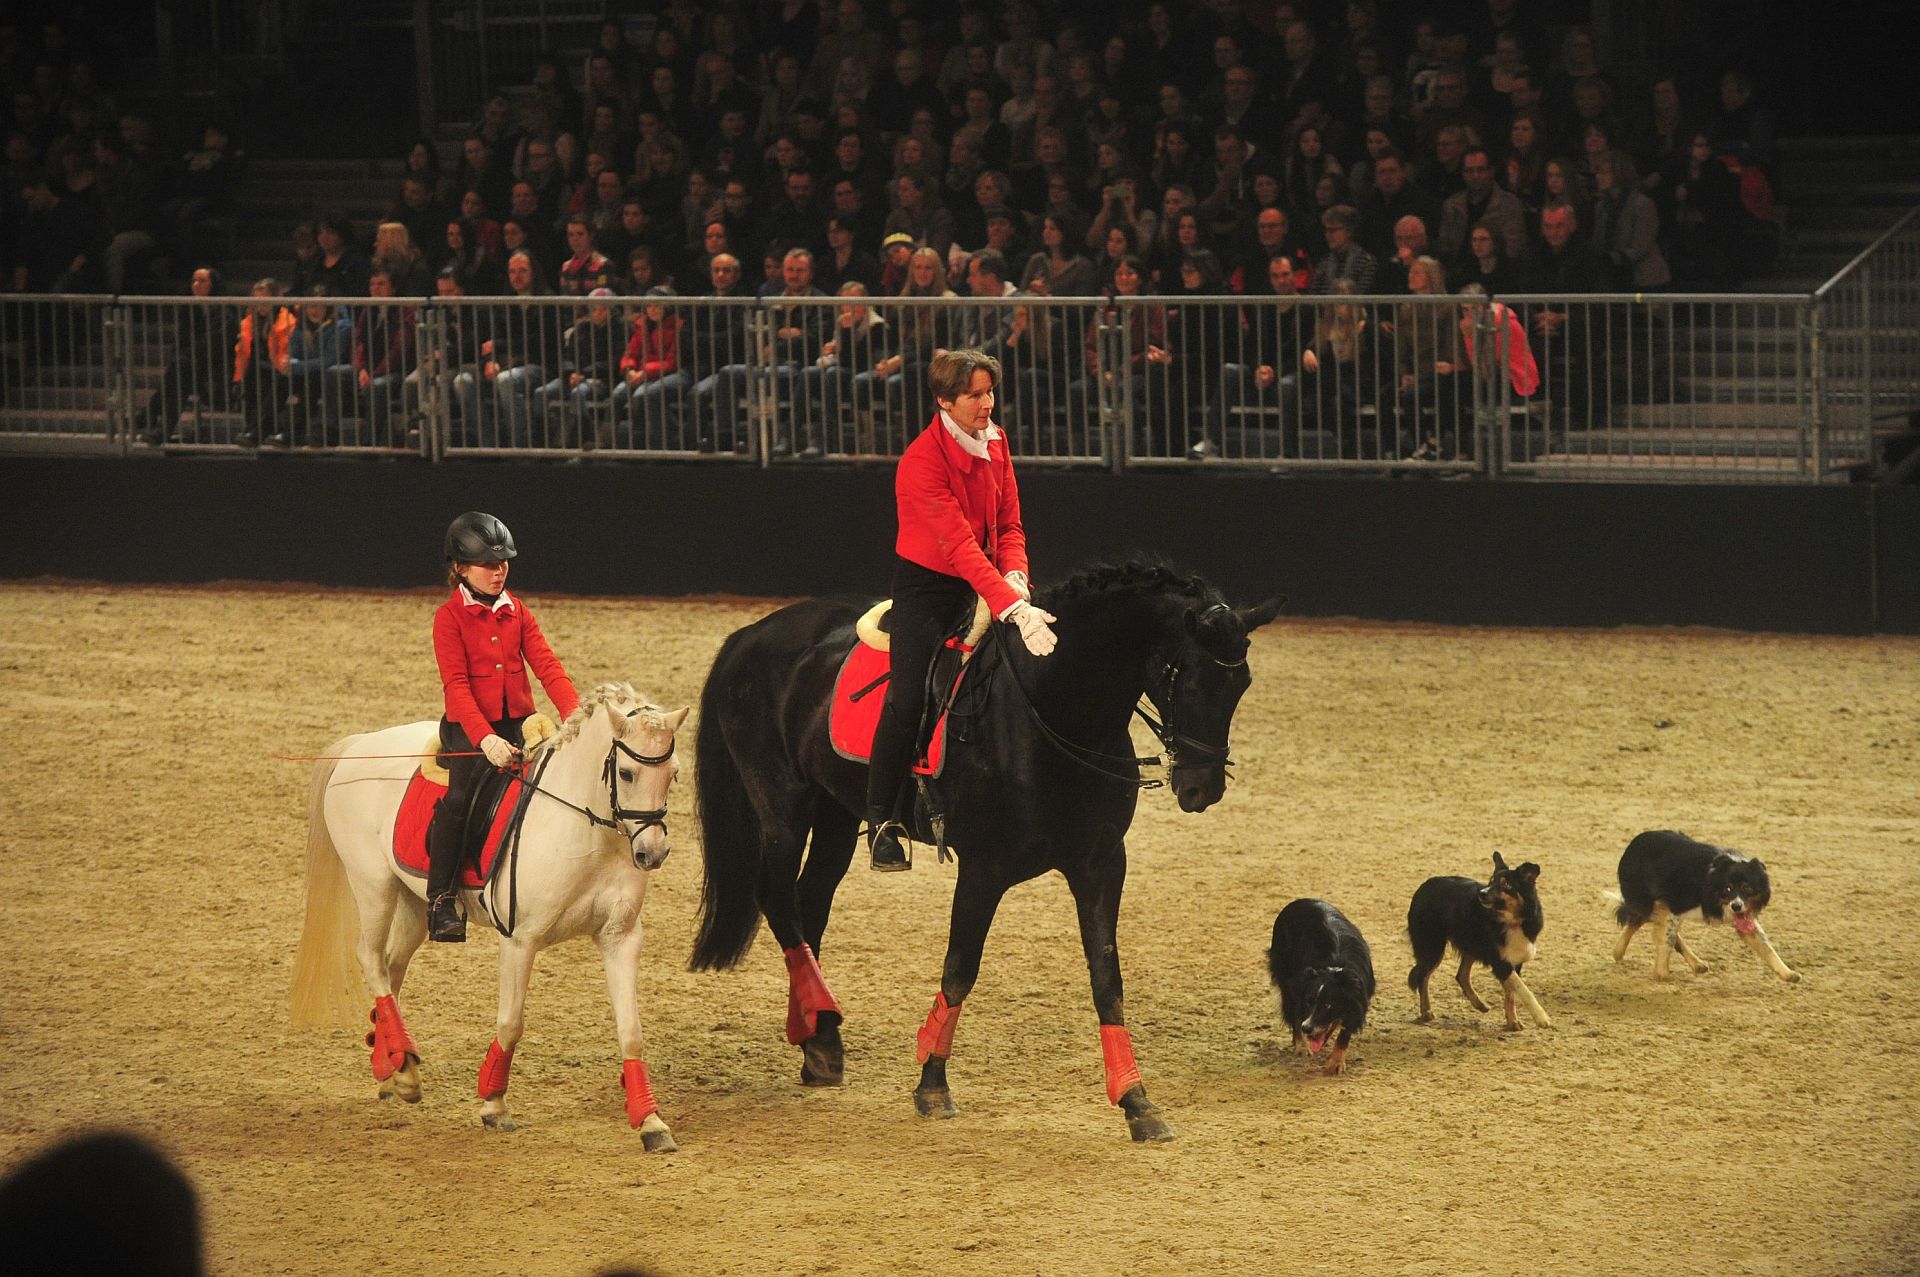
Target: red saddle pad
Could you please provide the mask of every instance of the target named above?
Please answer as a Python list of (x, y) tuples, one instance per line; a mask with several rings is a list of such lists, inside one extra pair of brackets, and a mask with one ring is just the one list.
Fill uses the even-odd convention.
[[(829, 729), (832, 746), (841, 757), (858, 762), (869, 762), (874, 735), (884, 703), (890, 655), (857, 641), (844, 662), (836, 680), (830, 713)], [(925, 758), (916, 761), (913, 769), (916, 774), (939, 776), (943, 766), (947, 716), (943, 711), (934, 729)], [(966, 669), (963, 665), (955, 676), (956, 689)]]
[[(395, 863), (406, 873), (424, 878), (428, 872), (427, 832), (435, 807), (448, 788), (431, 781), (416, 771), (409, 785), (396, 818), (393, 846)], [(519, 800), (522, 781), (513, 778), (504, 788), (478, 859), (478, 865), (470, 856), (461, 867), (460, 886), (465, 889), (478, 889), (490, 880)]]

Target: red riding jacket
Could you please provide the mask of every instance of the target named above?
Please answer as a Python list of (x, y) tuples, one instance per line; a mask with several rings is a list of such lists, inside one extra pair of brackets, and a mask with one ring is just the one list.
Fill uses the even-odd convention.
[(530, 665), (563, 720), (579, 705), (579, 697), (562, 664), (549, 647), (530, 608), (504, 592), (498, 608), (470, 601), (458, 586), (436, 612), (433, 627), (434, 648), (443, 683), (446, 717), (459, 724), (475, 745), (492, 732), (492, 721), (535, 712), (526, 667)]
[(1020, 599), (1004, 578), (1005, 573), (1029, 569), (1018, 492), (1005, 436), (988, 440), (988, 457), (982, 460), (966, 452), (943, 425), (937, 412), (929, 426), (908, 446), (898, 465), (895, 484), (899, 529), (895, 549), (901, 557), (932, 570), (968, 580), (997, 616)]

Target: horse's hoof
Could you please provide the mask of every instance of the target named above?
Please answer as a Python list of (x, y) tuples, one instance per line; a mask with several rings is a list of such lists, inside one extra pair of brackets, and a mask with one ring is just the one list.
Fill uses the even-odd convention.
[(382, 1101), (397, 1098), (408, 1104), (420, 1104), (422, 1097), (422, 1085), (416, 1068), (410, 1064), (406, 1068), (396, 1072), (380, 1082), (378, 1095)]
[(923, 1117), (946, 1119), (957, 1116), (958, 1111), (947, 1088), (921, 1088), (914, 1091), (914, 1100), (916, 1111)]
[(1134, 1142), (1159, 1143), (1172, 1142), (1175, 1137), (1174, 1132), (1154, 1109), (1129, 1115), (1127, 1119), (1130, 1136)]
[(844, 1084), (844, 1055), (842, 1050), (818, 1045), (812, 1038), (803, 1044), (803, 1061), (800, 1077), (801, 1084), (810, 1087), (837, 1087)]
[(680, 1151), (670, 1131), (663, 1129), (658, 1130), (643, 1130), (641, 1135), (644, 1151), (651, 1153), (670, 1153)]
[(519, 1130), (516, 1122), (508, 1114), (482, 1114), (483, 1127), (488, 1130), (509, 1133)]

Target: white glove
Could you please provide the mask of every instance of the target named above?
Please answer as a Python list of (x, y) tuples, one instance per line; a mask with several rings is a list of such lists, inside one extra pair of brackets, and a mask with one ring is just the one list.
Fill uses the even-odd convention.
[(1032, 596), (1030, 582), (1026, 573), (1019, 570), (1012, 570), (1005, 575), (1006, 582), (1020, 597), (1024, 601), (1031, 601)]
[(496, 734), (489, 734), (480, 743), (480, 750), (494, 767), (504, 770), (512, 764), (518, 756), (519, 751), (502, 737)]
[(1000, 618), (1016, 626), (1026, 647), (1033, 655), (1043, 657), (1053, 652), (1057, 644), (1057, 638), (1049, 623), (1058, 619), (1053, 615), (1023, 600), (1011, 606)]

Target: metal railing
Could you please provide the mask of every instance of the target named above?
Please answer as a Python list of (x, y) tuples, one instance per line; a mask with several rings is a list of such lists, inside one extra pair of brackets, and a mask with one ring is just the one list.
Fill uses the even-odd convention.
[(1913, 402), (1920, 387), (1914, 328), (1920, 224), (1911, 218), (1819, 296), (1802, 296), (1368, 297), (874, 298), (467, 298), (444, 300), (12, 296), (0, 302), (0, 448), (106, 452), (279, 449), (400, 455), (659, 458), (771, 465), (896, 458), (934, 413), (926, 368), (937, 350), (970, 345), (993, 352), (1004, 364), (998, 415), (1024, 465), (1406, 471), (1463, 476), (1817, 483), (1871, 458), (1873, 416)]
[(1811, 295), (1807, 342), (1818, 374), (1811, 391), (1811, 410), (1823, 437), (1845, 441), (1862, 440), (1869, 449), (1877, 425), (1903, 419), (1920, 407), (1920, 207), (1910, 211)]

